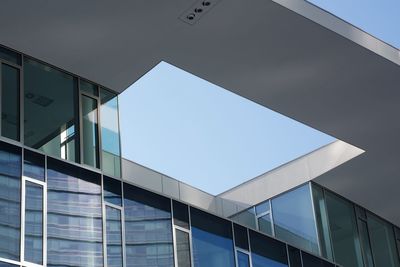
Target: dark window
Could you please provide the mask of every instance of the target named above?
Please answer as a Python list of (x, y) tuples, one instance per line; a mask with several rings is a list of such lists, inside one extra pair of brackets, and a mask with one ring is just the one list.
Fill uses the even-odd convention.
[(161, 196), (131, 185), (124, 184), (124, 200), (125, 222), (126, 258), (126, 265), (129, 267), (153, 266), (164, 267), (173, 265), (173, 252), (172, 233), (171, 210), (170, 199)]
[(364, 263), (365, 267), (372, 267), (374, 266), (372, 253), (368, 231), (367, 223), (365, 220), (358, 218), (358, 224), (360, 239), (360, 241), (362, 248)]
[(184, 228), (189, 229), (189, 215), (188, 206), (182, 203), (175, 201), (173, 201), (173, 207), (174, 223), (175, 225), (180, 226)]
[(335, 265), (326, 261), (316, 257), (304, 252), (302, 252), (303, 265), (306, 267), (335, 267)]
[(238, 267), (250, 267), (249, 256), (249, 255), (240, 251), (237, 251), (237, 262)]
[(290, 267), (302, 267), (300, 250), (291, 246), (288, 246), (288, 251), (289, 257)]
[(256, 219), (254, 211), (254, 208), (249, 208), (251, 209), (245, 210), (230, 217), (232, 220), (237, 222), (250, 228), (255, 229), (256, 229)]
[(286, 249), (286, 245), (279, 241), (268, 237), (264, 235), (251, 230), (250, 229), (249, 235), (250, 233), (250, 243), (252, 255), (251, 254), (253, 267), (265, 267), (263, 266), (279, 267), (288, 266), (288, 263)]
[(48, 191), (47, 200), (47, 254), (48, 266), (63, 266), (92, 267), (103, 266), (102, 228), (101, 181), (100, 175), (78, 167), (48, 157), (47, 184)]
[(249, 246), (247, 230), (245, 227), (235, 224), (234, 223), (234, 228), (235, 246), (248, 251), (249, 250)]
[(192, 238), (193, 250), (194, 266), (203, 267), (201, 266), (213, 267), (228, 266), (226, 267), (235, 266), (234, 253), (234, 248), (232, 238), (232, 224), (231, 222), (191, 207), (190, 209), (191, 215)]
[(24, 63), (24, 126), (24, 136), (25, 144), (30, 147), (41, 150), (50, 155), (73, 161), (78, 162), (78, 140), (76, 132), (78, 118), (75, 103), (77, 103), (77, 89), (76, 80), (71, 76), (48, 66), (33, 60), (25, 58)]
[(97, 85), (91, 83), (87, 81), (80, 79), (80, 91), (89, 95), (96, 96), (98, 96), (98, 89)]
[(121, 211), (112, 207), (106, 206), (106, 216), (107, 250), (107, 263), (108, 267), (122, 267), (123, 265), (122, 240), (122, 234), (121, 215)]
[(175, 229), (176, 241), (177, 259), (178, 267), (191, 267), (190, 250), (189, 233), (182, 231), (178, 229)]
[(272, 228), (273, 227), (271, 218), (271, 214), (269, 213), (267, 214), (260, 217), (259, 216), (257, 220), (258, 226), (258, 230), (261, 232), (271, 236), (273, 235)]
[(105, 176), (103, 176), (104, 190), (104, 200), (110, 203), (120, 206), (122, 206), (122, 185), (121, 181)]
[(12, 260), (19, 261), (20, 249), (20, 208), (21, 168), (21, 149), (2, 142), (0, 142), (0, 209), (1, 213), (0, 220), (0, 257)]
[(38, 180), (43, 181), (45, 180), (45, 156), (41, 154), (25, 149), (24, 152), (24, 176), (30, 177)]
[(81, 99), (82, 103), (82, 136), (83, 144), (82, 142), (83, 152), (83, 163), (94, 167), (99, 168), (98, 143), (98, 115), (97, 100), (93, 98), (82, 95)]
[(101, 106), (100, 110), (101, 118), (101, 129), (102, 151), (102, 168), (105, 174), (110, 175), (116, 177), (120, 177), (121, 173), (120, 152), (119, 128), (118, 111), (118, 100), (116, 95), (102, 88), (100, 91)]
[(1, 64), (1, 93), (1, 135), (14, 140), (19, 141), (20, 137), (20, 116), (19, 109), (20, 97), (20, 77), (19, 70), (6, 64)]
[(0, 47), (0, 59), (11, 62), (18, 65), (21, 65), (21, 56), (20, 54), (13, 51), (7, 49), (3, 47)]
[(41, 265), (43, 264), (43, 187), (39, 185), (26, 181), (25, 188), (25, 245), (24, 260), (30, 262), (35, 263)]

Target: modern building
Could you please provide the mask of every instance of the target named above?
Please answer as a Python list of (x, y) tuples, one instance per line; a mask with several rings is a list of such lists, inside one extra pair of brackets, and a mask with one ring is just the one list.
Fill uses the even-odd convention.
[[(217, 0), (188, 2), (183, 0), (148, 1), (6, 1), (0, 4), (0, 267), (67, 267), (109, 266), (114, 267), (174, 266), (179, 267), (265, 266), (316, 267), (400, 267), (400, 252), (399, 136), (398, 115), (400, 111), (400, 51), (303, 0)], [(166, 61), (257, 103), (263, 105), (336, 137), (338, 140), (216, 196), (121, 157), (118, 94), (161, 61)]]

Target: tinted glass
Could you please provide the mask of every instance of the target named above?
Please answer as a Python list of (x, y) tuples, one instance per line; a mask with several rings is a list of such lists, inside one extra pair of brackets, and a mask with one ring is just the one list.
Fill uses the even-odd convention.
[(20, 209), (21, 163), (20, 149), (14, 147), (1, 142), (0, 143), (0, 209), (1, 213), (0, 220), (0, 257), (13, 260), (19, 260), (20, 250)]
[(256, 220), (254, 210), (254, 208), (250, 208), (250, 209), (243, 211), (230, 217), (232, 220), (237, 222), (250, 228), (255, 229), (256, 229)]
[(309, 184), (306, 184), (296, 189), (283, 194), (277, 197), (272, 200), (272, 206), (275, 231), (275, 235), (276, 237), (302, 249), (318, 254), (319, 252), (317, 233), (316, 226), (314, 218), (311, 194)]
[(237, 251), (237, 266), (240, 267), (250, 267), (249, 257), (248, 254), (244, 253), (240, 251)]
[(76, 113), (75, 105), (77, 98), (77, 89), (76, 82), (73, 77), (41, 63), (25, 58), (24, 63), (24, 88), (25, 92), (24, 99), (24, 139), (27, 146), (44, 151), (47, 154), (72, 161), (77, 161), (77, 153), (80, 149), (76, 149), (77, 143), (76, 128), (76, 121), (78, 117)]
[(194, 208), (190, 208), (191, 212), (192, 236), (194, 266), (203, 267), (203, 266), (212, 267), (218, 267), (223, 266), (230, 267), (235, 265), (234, 254), (234, 248), (232, 238), (232, 229), (231, 222), (204, 212)]
[(358, 223), (360, 239), (363, 254), (364, 264), (367, 267), (372, 267), (374, 266), (372, 252), (370, 244), (370, 241), (368, 233), (367, 225), (366, 221), (359, 219), (358, 218)]
[(258, 218), (258, 227), (259, 231), (271, 236), (273, 235), (272, 229), (271, 214), (267, 214)]
[(17, 265), (11, 264), (3, 262), (0, 262), (0, 267), (20, 267)]
[(161, 196), (136, 187), (128, 184), (124, 184), (124, 200), (125, 222), (126, 258), (126, 264), (128, 267), (133, 266), (155, 266), (164, 267), (173, 265), (173, 249), (172, 236), (171, 209), (170, 199)]
[(267, 266), (274, 267), (279, 267), (288, 266), (288, 263), (286, 249), (286, 245), (279, 241), (268, 237), (259, 233), (250, 230), (250, 242), (252, 254), (252, 263), (253, 267), (263, 267)]
[(175, 225), (183, 227), (187, 229), (189, 229), (189, 215), (188, 206), (182, 203), (175, 201), (173, 201), (173, 205), (174, 223)]
[(83, 163), (97, 168), (99, 167), (98, 146), (98, 117), (97, 100), (93, 99), (93, 98), (82, 95), (81, 102), (82, 100), (82, 128), (83, 144), (82, 142), (83, 150)]
[(111, 178), (104, 176), (103, 175), (104, 191), (104, 200), (110, 203), (120, 206), (122, 206), (122, 185), (121, 181)]
[(376, 265), (376, 266), (395, 267), (399, 267), (399, 260), (396, 249), (396, 244), (394, 236), (394, 232), (392, 226), (388, 223), (369, 213), (367, 214), (368, 226), (371, 242), (373, 255)]
[(176, 250), (178, 267), (189, 267), (191, 266), (190, 251), (189, 234), (180, 230), (176, 229), (175, 231), (176, 237)]
[(104, 173), (116, 177), (120, 177), (121, 173), (120, 153), (119, 132), (118, 105), (118, 100), (116, 95), (104, 89), (100, 89), (101, 107), (101, 127), (102, 149), (102, 166)]
[(1, 135), (14, 140), (19, 141), (20, 122), (19, 115), (20, 117), (19, 111), (20, 93), (19, 91), (20, 87), (19, 82), (20, 84), (19, 70), (6, 64), (1, 64)]
[(24, 255), (25, 261), (27, 261), (38, 264), (43, 264), (43, 187), (41, 186), (27, 181), (25, 189), (25, 250)]
[(91, 83), (84, 80), (80, 79), (80, 88), (81, 92), (91, 95), (96, 96), (98, 96), (98, 89), (97, 85)]
[(288, 245), (288, 249), (289, 257), (290, 267), (302, 267), (301, 253), (299, 249), (289, 246)]
[(24, 176), (25, 176), (36, 179), (42, 181), (44, 181), (45, 177), (45, 156), (26, 149), (24, 151)]
[(255, 207), (256, 213), (258, 215), (264, 213), (268, 211), (270, 211), (270, 201), (265, 201), (267, 202), (264, 202), (260, 204)]
[(306, 267), (335, 267), (335, 265), (325, 261), (321, 259), (304, 252), (302, 253), (303, 265)]
[(106, 206), (106, 223), (107, 245), (107, 263), (108, 267), (123, 267), (122, 239), (121, 213), (120, 210), (110, 207)]
[(20, 65), (21, 63), (21, 56), (20, 54), (7, 49), (3, 47), (0, 47), (0, 59), (10, 62)]
[(247, 230), (246, 228), (236, 224), (234, 224), (234, 231), (235, 243), (236, 247), (238, 247), (248, 251), (249, 250), (249, 246)]
[(47, 183), (48, 192), (47, 199), (47, 258), (48, 266), (63, 266), (92, 267), (103, 266), (102, 227), (102, 216), (100, 175), (50, 158), (48, 158)]
[(317, 225), (321, 255), (325, 258), (333, 260), (332, 250), (331, 243), (329, 226), (325, 200), (322, 188), (312, 183), (314, 207)]
[(328, 211), (330, 227), (334, 253), (336, 262), (344, 266), (363, 266), (361, 252), (360, 243), (358, 238), (355, 214), (353, 204), (329, 192), (326, 192), (326, 203)]

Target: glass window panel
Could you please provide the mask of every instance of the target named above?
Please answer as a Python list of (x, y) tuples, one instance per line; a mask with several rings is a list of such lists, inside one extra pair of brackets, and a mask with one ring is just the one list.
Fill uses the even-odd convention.
[(288, 246), (288, 250), (289, 256), (290, 267), (302, 267), (301, 253), (300, 250), (291, 246)]
[(176, 241), (177, 259), (178, 267), (191, 267), (190, 250), (189, 234), (180, 230), (176, 229), (175, 231), (176, 237)]
[(25, 58), (24, 63), (24, 88), (25, 92), (24, 99), (24, 135), (25, 145), (45, 152), (50, 155), (73, 161), (78, 161), (77, 153), (78, 153), (76, 127), (78, 118), (75, 103), (77, 103), (77, 91), (76, 80), (71, 76), (48, 66), (30, 59)]
[(102, 166), (104, 173), (116, 177), (120, 177), (121, 173), (120, 152), (119, 125), (118, 112), (118, 100), (116, 95), (104, 89), (100, 89), (101, 109), (101, 127), (102, 149)]
[(1, 64), (1, 130), (1, 135), (14, 140), (19, 141), (20, 121), (19, 105), (20, 101), (20, 77), (19, 70), (6, 64)]
[(48, 267), (64, 266), (91, 267), (103, 266), (102, 223), (101, 176), (98, 174), (48, 157), (47, 184), (47, 257)]
[(360, 238), (360, 240), (362, 248), (364, 263), (365, 267), (372, 267), (374, 266), (372, 254), (368, 232), (367, 225), (366, 221), (359, 219), (358, 218), (358, 223)]
[(238, 247), (248, 251), (249, 250), (249, 246), (247, 230), (245, 227), (235, 224), (234, 225), (234, 231), (235, 243), (236, 247)]
[(250, 240), (252, 263), (253, 267), (263, 267), (267, 266), (274, 267), (279, 267), (288, 266), (288, 262), (286, 250), (286, 245), (279, 241), (268, 237), (264, 235), (250, 230), (249, 235), (250, 233)]
[(398, 256), (396, 250), (396, 244), (394, 236), (394, 232), (392, 226), (388, 223), (373, 215), (369, 213), (367, 213), (368, 228), (370, 235), (372, 250), (376, 266), (395, 267), (400, 266)]
[(43, 264), (43, 187), (39, 185), (26, 181), (25, 190), (25, 245), (24, 260), (41, 265)]
[(21, 56), (20, 54), (10, 50), (3, 47), (0, 47), (0, 59), (14, 63), (18, 65), (21, 65)]
[(173, 246), (172, 235), (171, 208), (170, 199), (164, 197), (134, 186), (128, 184), (124, 184), (124, 200), (125, 222), (126, 258), (126, 263), (127, 267), (133, 266), (137, 267), (146, 266), (155, 266), (164, 267), (173, 265)]
[(267, 215), (262, 216), (257, 219), (258, 221), (258, 225), (259, 231), (269, 235), (271, 236), (273, 235), (272, 228), (271, 215), (269, 214), (265, 214)]
[(317, 225), (321, 255), (325, 258), (333, 260), (333, 258), (331, 242), (329, 226), (325, 200), (322, 188), (312, 183), (313, 194), (313, 198)]
[(328, 212), (329, 222), (334, 253), (336, 262), (344, 266), (363, 266), (360, 243), (358, 238), (356, 221), (354, 209), (352, 203), (329, 192), (326, 192), (326, 203)]
[(81, 102), (82, 100), (82, 119), (83, 153), (83, 163), (94, 167), (99, 168), (98, 146), (98, 117), (97, 100), (93, 99), (93, 98), (82, 95)]
[(107, 263), (108, 267), (122, 267), (123, 265), (122, 237), (121, 214), (120, 210), (107, 206), (106, 207), (106, 217), (107, 251)]
[(256, 213), (258, 215), (262, 213), (266, 213), (264, 212), (270, 211), (270, 202), (269, 200), (260, 204), (255, 207)]
[(236, 266), (241, 267), (250, 267), (249, 256), (249, 255), (240, 251), (237, 251), (237, 261), (238, 265)]
[(12, 260), (19, 261), (20, 249), (20, 208), (21, 168), (21, 151), (20, 149), (4, 143), (0, 141), (0, 209), (1, 213), (0, 220), (0, 257)]
[(302, 252), (303, 265), (306, 267), (335, 267), (335, 265), (324, 260), (316, 257), (304, 252)]
[(37, 153), (34, 152), (27, 149), (24, 149), (24, 176), (36, 179), (42, 181), (46, 180), (45, 179), (45, 156), (41, 154)]
[(272, 213), (274, 222), (275, 236), (287, 242), (300, 248), (314, 253), (319, 254), (318, 240), (316, 226), (314, 218), (310, 187), (308, 183), (307, 184), (272, 199)]
[(113, 178), (110, 178), (106, 176), (103, 176), (104, 190), (104, 200), (110, 203), (120, 206), (122, 206), (122, 182)]
[(173, 208), (174, 224), (178, 226), (183, 227), (187, 229), (189, 229), (189, 217), (188, 206), (182, 203), (173, 200)]
[(0, 262), (0, 267), (20, 267), (18, 265), (10, 264), (11, 263)]
[(91, 95), (96, 96), (98, 96), (98, 89), (97, 85), (91, 83), (87, 81), (80, 79), (80, 88), (81, 92)]
[(251, 209), (245, 210), (230, 217), (230, 219), (231, 219), (236, 222), (246, 226), (253, 229), (256, 229), (256, 216), (255, 218), (254, 208), (249, 208)]
[(231, 267), (235, 265), (233, 240), (232, 239), (232, 229), (231, 222), (207, 213), (191, 207), (190, 209), (191, 215), (192, 238), (194, 266), (203, 267), (203, 266), (212, 267), (218, 267), (222, 266)]

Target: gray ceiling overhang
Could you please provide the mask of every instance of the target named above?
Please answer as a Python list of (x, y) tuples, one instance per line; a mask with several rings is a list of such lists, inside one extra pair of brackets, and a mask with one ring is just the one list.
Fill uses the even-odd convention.
[(122, 91), (162, 60), (170, 63), (231, 91), (365, 150), (364, 154), (317, 178), (317, 182), (360, 204), (400, 226), (400, 213), (398, 207), (400, 200), (400, 140), (400, 56), (399, 51), (349, 25), (329, 14), (301, 0), (222, 0), (195, 25), (186, 24), (178, 18), (194, 2), (185, 0), (87, 1), (29, 1), (7, 0), (1, 2), (0, 17), (0, 43), (97, 82), (117, 91)]

